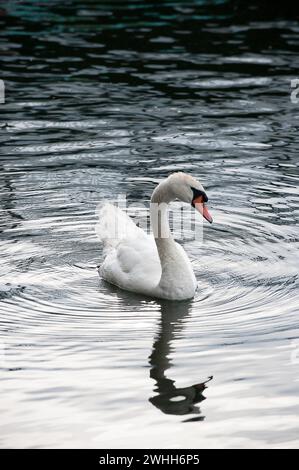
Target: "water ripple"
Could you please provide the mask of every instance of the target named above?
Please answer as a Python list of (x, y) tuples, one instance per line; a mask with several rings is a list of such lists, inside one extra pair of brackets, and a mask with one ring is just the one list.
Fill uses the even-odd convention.
[[(255, 2), (232, 9), (230, 2), (180, 1), (149, 3), (77, 1), (63, 3), (53, 0), (46, 5), (36, 2), (7, 1), (0, 14), (1, 62), (8, 97), (1, 107), (0, 138), (2, 149), (0, 159), (0, 315), (1, 447), (143, 447), (172, 447), (178, 441), (181, 447), (298, 447), (298, 320), (298, 107), (290, 100), (291, 82), (298, 72), (298, 23), (281, 3), (279, 19)], [(198, 282), (196, 297), (189, 303), (160, 302), (123, 292), (100, 280), (96, 268), (104, 256), (95, 232), (97, 203), (124, 193), (141, 222), (148, 216), (148, 202), (154, 186), (171, 171), (187, 171), (202, 181), (208, 193), (214, 225), (204, 225), (203, 241), (195, 239), (188, 229), (181, 241), (192, 262)]]

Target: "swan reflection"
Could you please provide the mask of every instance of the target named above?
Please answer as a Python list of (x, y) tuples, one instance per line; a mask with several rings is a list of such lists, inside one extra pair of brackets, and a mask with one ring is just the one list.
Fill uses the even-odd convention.
[(150, 377), (155, 380), (156, 384), (154, 391), (157, 393), (148, 400), (164, 413), (178, 415), (197, 414), (197, 417), (185, 421), (203, 420), (200, 409), (197, 405), (205, 399), (203, 392), (206, 387), (206, 383), (212, 379), (212, 375), (207, 381), (200, 383), (196, 383), (187, 387), (180, 388), (175, 386), (175, 381), (166, 377), (165, 373), (171, 366), (171, 362), (169, 358), (170, 353), (174, 350), (172, 344), (173, 340), (177, 339), (182, 330), (184, 325), (184, 321), (188, 315), (191, 307), (191, 302), (161, 302), (161, 317), (158, 334), (153, 344), (152, 352), (149, 358), (150, 367)]
[(138, 295), (127, 292), (103, 281), (102, 286), (109, 294), (114, 293), (121, 304), (121, 308), (125, 310), (140, 311), (151, 304), (156, 311), (157, 304), (160, 308), (161, 317), (157, 334), (154, 340), (151, 353), (149, 357), (150, 373), (150, 378), (155, 381), (154, 394), (148, 399), (152, 404), (166, 414), (179, 415), (194, 415), (184, 421), (201, 421), (205, 418), (202, 414), (198, 404), (207, 398), (202, 394), (207, 387), (207, 383), (214, 377), (210, 376), (205, 382), (198, 382), (187, 387), (180, 388), (175, 385), (175, 381), (166, 376), (166, 371), (171, 368), (171, 361), (168, 356), (174, 351), (173, 342), (179, 338), (192, 306), (192, 301), (185, 301), (181, 302), (173, 301), (154, 301), (149, 299), (146, 302), (143, 297)]

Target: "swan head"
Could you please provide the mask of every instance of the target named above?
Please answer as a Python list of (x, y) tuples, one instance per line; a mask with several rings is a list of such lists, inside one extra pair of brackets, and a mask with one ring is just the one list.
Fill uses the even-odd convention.
[(171, 199), (178, 199), (183, 202), (191, 204), (194, 208), (198, 210), (201, 214), (208, 222), (212, 223), (213, 220), (209, 212), (206, 204), (208, 200), (208, 198), (204, 188), (200, 182), (192, 176), (182, 172), (172, 173), (167, 179), (166, 182), (168, 189), (172, 195)]

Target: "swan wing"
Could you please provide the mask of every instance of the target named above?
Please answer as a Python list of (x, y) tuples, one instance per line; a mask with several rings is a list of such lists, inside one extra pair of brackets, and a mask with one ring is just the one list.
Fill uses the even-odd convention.
[(99, 207), (97, 212), (98, 218), (98, 222), (96, 226), (96, 232), (104, 247), (104, 252), (106, 252), (118, 245), (121, 240), (128, 238), (140, 237), (146, 235), (144, 231), (138, 227), (136, 225), (130, 217), (123, 211), (121, 209), (110, 203), (106, 203)]
[(145, 293), (158, 284), (161, 274), (161, 266), (155, 242), (153, 237), (146, 234), (141, 228), (137, 227), (131, 218), (120, 209), (112, 205), (107, 203), (99, 210), (99, 222), (97, 226), (97, 233), (104, 246), (104, 252), (106, 256), (100, 268), (100, 275), (107, 281), (127, 290), (136, 292)]

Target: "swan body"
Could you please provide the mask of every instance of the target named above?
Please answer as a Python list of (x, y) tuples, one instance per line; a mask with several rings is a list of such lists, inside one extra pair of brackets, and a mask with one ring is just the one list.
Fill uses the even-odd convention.
[(99, 211), (99, 220), (96, 230), (104, 246), (105, 259), (99, 269), (99, 273), (103, 279), (125, 290), (156, 298), (175, 300), (183, 300), (193, 298), (197, 287), (197, 283), (190, 260), (182, 247), (172, 237), (168, 223), (167, 206), (170, 201), (178, 198), (184, 202), (188, 202), (194, 205), (194, 201), (199, 197), (208, 200), (201, 184), (192, 177), (183, 173), (174, 173), (156, 187), (151, 199), (151, 222), (153, 234), (149, 235), (134, 223), (132, 219), (117, 207), (109, 203), (104, 204)]

